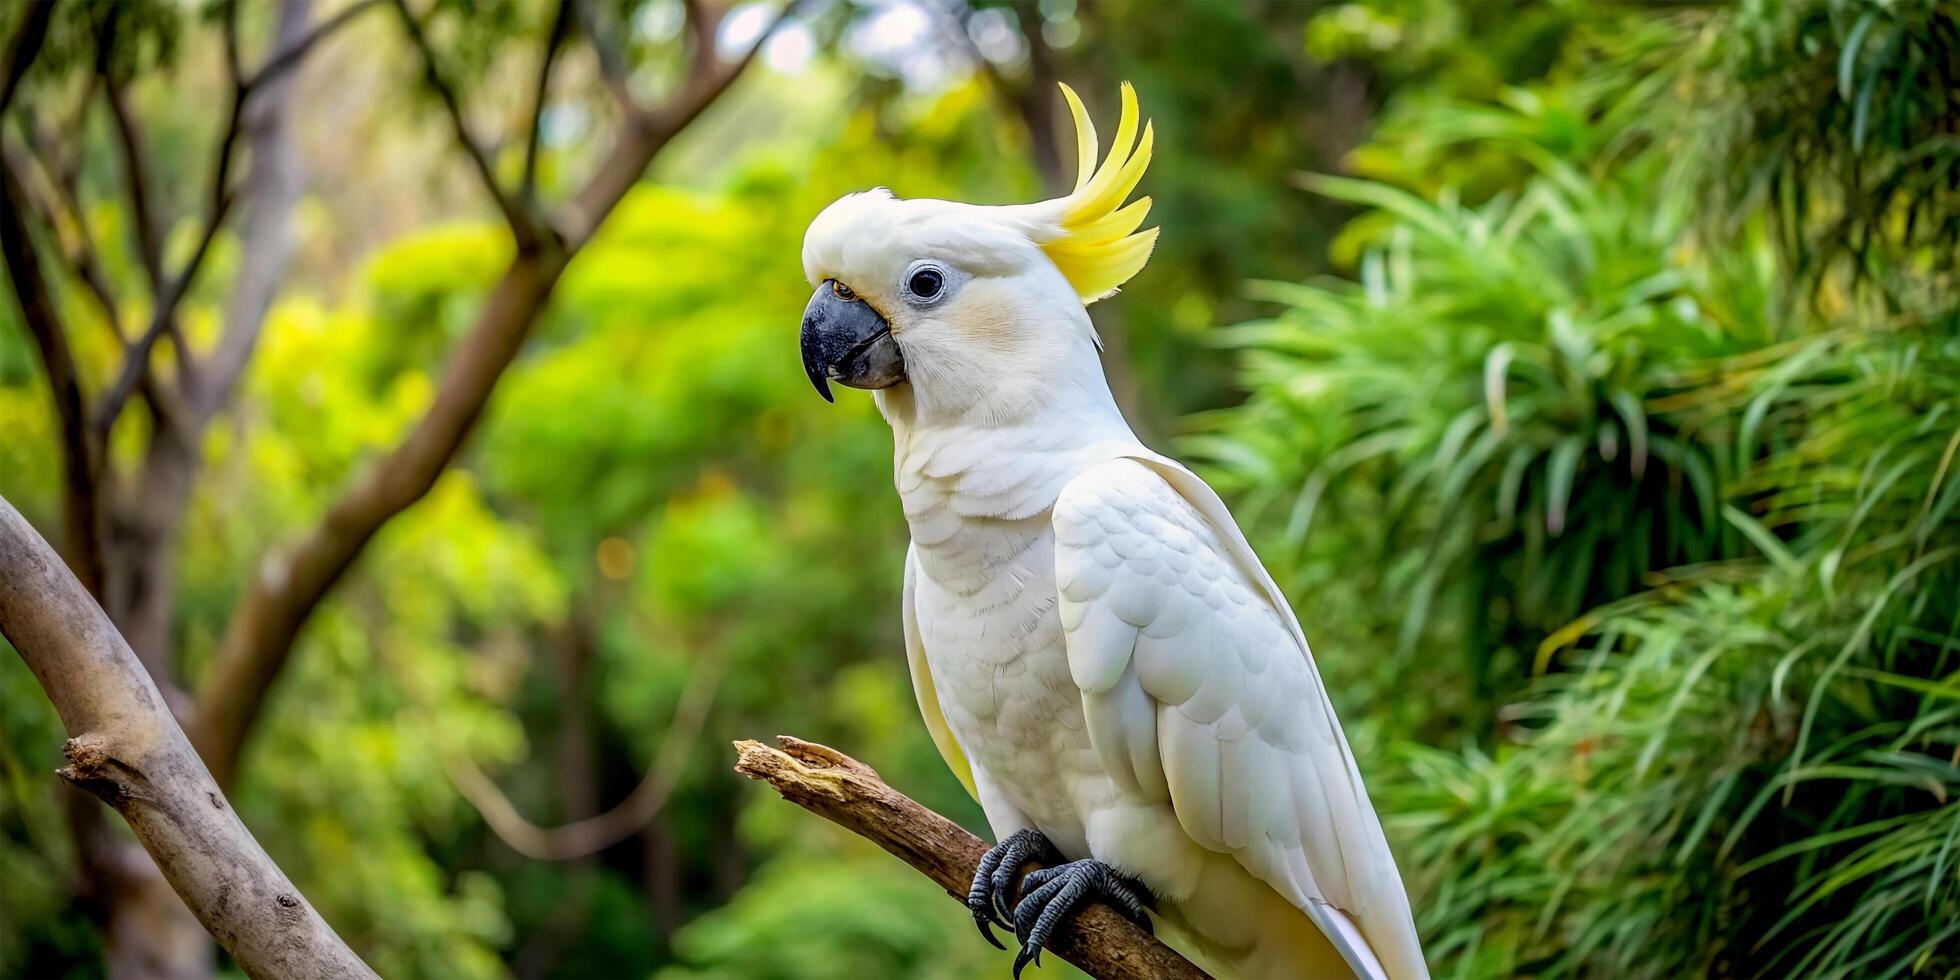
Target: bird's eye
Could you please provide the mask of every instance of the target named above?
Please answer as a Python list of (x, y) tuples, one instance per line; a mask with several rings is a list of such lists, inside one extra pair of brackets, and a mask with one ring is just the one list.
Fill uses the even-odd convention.
[(855, 293), (846, 285), (840, 281), (832, 280), (832, 287), (833, 291), (838, 297), (847, 301), (851, 300), (855, 298)]
[(944, 275), (940, 270), (930, 267), (925, 267), (914, 271), (908, 282), (909, 289), (917, 297), (923, 299), (932, 299), (940, 293), (944, 285)]

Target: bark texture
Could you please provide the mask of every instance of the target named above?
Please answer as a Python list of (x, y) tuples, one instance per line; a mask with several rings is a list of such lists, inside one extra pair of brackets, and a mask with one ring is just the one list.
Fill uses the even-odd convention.
[(251, 836), (191, 747), (151, 677), (75, 576), (11, 504), (0, 498), (0, 629), (50, 696), (70, 737), (65, 749), (69, 765), (59, 774), (116, 809), (201, 923), (252, 978), (366, 978), (375, 976), (330, 928)]
[[(963, 905), (978, 864), (989, 847), (978, 837), (885, 784), (873, 769), (831, 748), (786, 736), (778, 736), (779, 749), (749, 740), (734, 742), (738, 755), (736, 772), (767, 783), (786, 799), (873, 842), (942, 886)], [(1099, 904), (1088, 906), (1064, 925), (1047, 949), (1100, 980), (1198, 980), (1209, 976), (1176, 952), (1110, 909)]]

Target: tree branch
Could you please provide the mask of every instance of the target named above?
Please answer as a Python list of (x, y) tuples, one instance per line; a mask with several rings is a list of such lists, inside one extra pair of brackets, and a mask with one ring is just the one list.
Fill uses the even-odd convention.
[[(794, 0), (758, 37), (753, 46), (733, 63), (718, 61), (711, 40), (703, 50), (698, 43), (687, 81), (661, 105), (647, 110), (632, 102), (622, 83), (615, 86), (627, 117), (614, 150), (572, 202), (570, 220), (560, 225), (574, 246), (588, 240), (599, 224), (639, 178), (648, 160), (712, 104), (744, 71), (774, 33), (800, 9), (801, 0)], [(690, 18), (719, 18), (701, 10), (699, 3), (689, 3)], [(713, 30), (702, 31), (696, 20), (695, 35), (712, 38)]]
[(594, 51), (601, 76), (617, 104), (630, 116), (635, 109), (628, 85), (630, 70), (623, 47), (618, 39), (628, 31), (616, 18), (607, 20), (618, 12), (608, 5), (595, 3), (576, 3), (574, 15), (581, 32)]
[[(786, 799), (875, 843), (943, 887), (963, 905), (976, 869), (988, 845), (953, 822), (919, 804), (884, 783), (874, 770), (832, 748), (779, 735), (777, 749), (747, 739), (733, 743), (738, 753), (737, 773), (769, 784)], [(1100, 904), (1089, 906), (1063, 926), (1047, 948), (1100, 980), (1197, 980), (1208, 975), (1173, 950), (1110, 909)]]
[(517, 354), (546, 303), (568, 257), (551, 251), (516, 256), (481, 311), (476, 326), (456, 351), (430, 409), (401, 444), (374, 466), (370, 473), (332, 507), (322, 522), (290, 555), (266, 557), (232, 615), (208, 677), (200, 690), (193, 740), (221, 784), (230, 782), (244, 741), (272, 683), (287, 660), (299, 630), (326, 593), (344, 575), (380, 528), (425, 495), (462, 445), (505, 370)]
[(89, 434), (85, 400), (66, 334), (23, 217), (29, 201), (10, 161), (0, 157), (0, 247), (25, 326), (40, 352), (61, 430), (64, 468), (64, 507), (68, 549), (77, 575), (91, 592), (98, 594), (103, 582), (101, 527), (99, 503), (99, 453)]
[(726, 665), (720, 660), (696, 666), (654, 760), (634, 790), (620, 804), (605, 812), (558, 827), (543, 828), (525, 819), (492, 780), (473, 761), (458, 753), (444, 759), (450, 780), (498, 838), (524, 856), (538, 860), (570, 860), (600, 851), (637, 833), (660, 813), (682, 773), (711, 711)]
[(549, 83), (555, 59), (569, 31), (572, 20), (572, 0), (558, 0), (548, 41), (542, 56), (535, 86), (532, 112), (527, 134), (520, 194), (526, 201), (535, 200), (537, 166), (540, 147), (542, 117), (547, 104)]
[(53, 10), (53, 2), (31, 4), (13, 35), (9, 38), (4, 52), (5, 64), (0, 70), (0, 113), (11, 105), (20, 82), (39, 53), (46, 36)]
[(511, 229), (521, 251), (535, 245), (538, 240), (537, 221), (503, 190), (487, 154), (470, 133), (459, 99), (454, 89), (440, 73), (435, 54), (425, 35), (421, 24), (407, 7), (406, 0), (393, 0), (410, 40), (423, 59), (426, 83), (436, 92), (450, 121), (456, 140), (472, 163), (485, 190), (491, 197)]
[[(705, 101), (652, 127), (635, 118), (624, 124), (610, 152), (578, 196), (578, 235), (540, 240), (532, 251), (518, 250), (479, 313), (475, 327), (457, 349), (432, 406), (408, 437), (329, 510), (319, 526), (289, 554), (267, 556), (234, 610), (198, 699), (193, 742), (221, 784), (228, 783), (267, 693), (289, 659), (298, 633), (319, 603), (361, 555), (371, 538), (388, 522), (425, 495), (462, 446), (502, 376), (542, 314), (567, 263), (643, 173), (656, 154), (706, 106)], [(719, 92), (746, 63), (746, 59), (726, 71), (715, 92)]]
[(384, 6), (389, 0), (360, 0), (322, 23), (304, 36), (283, 46), (264, 63), (244, 84), (247, 89), (255, 90), (297, 65), (315, 45), (344, 27), (366, 11)]
[[(24, 156), (9, 153), (7, 161), (24, 196), (15, 202), (24, 216), (38, 221), (55, 238), (54, 258), (58, 260), (63, 274), (84, 284), (119, 349), (126, 353), (130, 343), (122, 328), (120, 306), (93, 244), (72, 185), (62, 186), (62, 175), (49, 172), (54, 168), (30, 144)], [(141, 376), (139, 389), (161, 427), (180, 428), (184, 423), (182, 403), (150, 374)], [(106, 483), (106, 477), (98, 477), (97, 484)], [(26, 165), (29, 160), (36, 164), (32, 169)]]
[[(34, 187), (26, 188), (32, 216), (53, 232), (60, 247), (57, 253), (67, 267), (65, 271), (86, 287), (120, 348), (127, 346), (128, 340), (122, 329), (119, 302), (102, 266), (73, 184), (65, 182), (66, 175), (60, 172), (41, 145), (45, 140), (39, 126), (28, 126), (25, 159), (34, 163), (37, 179)], [(19, 180), (29, 172), (21, 161), (10, 158)]]
[[(175, 331), (177, 308), (186, 296), (236, 196), (230, 178), (235, 146), (239, 136), (248, 93), (236, 59), (236, 5), (230, 5), (222, 22), (227, 51), (226, 66), (231, 88), (230, 108), (214, 164), (203, 231), (193, 252), (177, 275), (164, 282), (157, 278), (157, 292), (150, 325), (126, 351), (121, 371), (104, 396), (95, 421), (99, 438), (105, 443), (131, 392), (150, 376), (153, 346), (164, 333)], [(133, 205), (140, 215), (145, 206), (138, 198), (144, 185), (139, 164), (143, 154), (116, 85), (110, 83), (111, 101), (123, 134)], [(195, 386), (188, 383), (194, 370), (192, 353), (179, 335), (173, 334), (186, 394), (195, 396)], [(160, 252), (156, 276), (162, 276)]]
[(149, 196), (148, 164), (143, 152), (141, 136), (130, 112), (122, 83), (106, 75), (108, 69), (106, 64), (100, 69), (104, 73), (103, 88), (115, 127), (122, 159), (125, 184), (130, 200), (133, 231), (139, 259), (154, 290), (163, 289), (162, 245), (158, 219)]
[(321, 918), (253, 838), (191, 748), (149, 676), (95, 602), (12, 505), (0, 497), (0, 629), (48, 694), (70, 735), (65, 751), (70, 764), (59, 774), (116, 809), (198, 919), (250, 977), (371, 978), (375, 976)]
[(286, 0), (281, 5), (276, 41), (280, 50), (245, 83), (249, 99), (242, 124), (251, 166), (239, 192), (248, 209), (238, 232), (242, 255), (226, 306), (220, 339), (200, 365), (198, 389), (190, 400), (193, 425), (200, 428), (227, 404), (252, 355), (294, 247), (291, 213), (304, 189), (304, 169), (287, 131), (294, 112), (293, 77), (288, 72), (313, 45), (364, 10), (380, 6), (385, 0), (371, 0), (351, 7), (308, 32), (305, 27), (312, 8), (309, 0)]
[(223, 50), (228, 79), (235, 88), (242, 87), (243, 73), (237, 34), (237, 24), (239, 0), (222, 0), (221, 22), (223, 26), (221, 33)]
[[(195, 250), (179, 274), (171, 278), (157, 298), (149, 327), (127, 348), (121, 370), (111, 386), (104, 394), (95, 421), (98, 437), (105, 443), (130, 394), (150, 376), (151, 354), (160, 337), (174, 328), (176, 311), (209, 250), (232, 202), (233, 195), (228, 188), (213, 205)], [(187, 375), (191, 368), (191, 353), (179, 338), (172, 337), (179, 361)], [(227, 137), (222, 153), (228, 158), (236, 133), (237, 113), (234, 109), (231, 135)]]

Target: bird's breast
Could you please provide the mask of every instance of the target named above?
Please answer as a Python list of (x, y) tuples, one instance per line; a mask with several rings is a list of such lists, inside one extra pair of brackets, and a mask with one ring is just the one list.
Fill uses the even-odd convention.
[(1038, 825), (1066, 836), (1080, 824), (1070, 773), (1092, 770), (1096, 761), (1084, 727), (1080, 697), (1070, 677), (1056, 599), (1053, 527), (1046, 512), (1022, 521), (961, 518), (959, 530), (938, 545), (916, 544), (918, 575), (914, 596), (921, 641), (946, 722), (973, 766), (1017, 809)]

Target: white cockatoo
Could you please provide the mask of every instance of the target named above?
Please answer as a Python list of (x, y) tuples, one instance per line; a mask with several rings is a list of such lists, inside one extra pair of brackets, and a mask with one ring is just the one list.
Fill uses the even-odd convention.
[[(1080, 904), (1100, 898), (1149, 928), (1153, 921), (1188, 955), (1220, 976), (1422, 978), (1427, 972), (1402, 881), (1296, 617), (1217, 495), (1186, 467), (1143, 446), (1122, 416), (1107, 385), (1086, 304), (1108, 296), (1145, 266), (1158, 230), (1138, 231), (1151, 200), (1124, 204), (1150, 161), (1153, 138), (1126, 83), (1116, 138), (1098, 167), (1097, 135), (1076, 93), (1061, 89), (1078, 129), (1079, 177), (1070, 195), (1037, 204), (995, 207), (899, 198), (882, 188), (838, 199), (811, 223), (801, 256), (815, 293), (802, 320), (801, 349), (808, 377), (827, 400), (830, 381), (870, 390), (895, 435), (895, 481), (912, 536), (902, 591), (905, 646), (920, 709), (941, 754), (981, 805), (998, 841), (974, 881), (969, 903), (983, 934), (1010, 920), (1021, 943), (1015, 975)], [(1050, 866), (1029, 875), (1016, 902), (1012, 877), (1030, 860)]]

